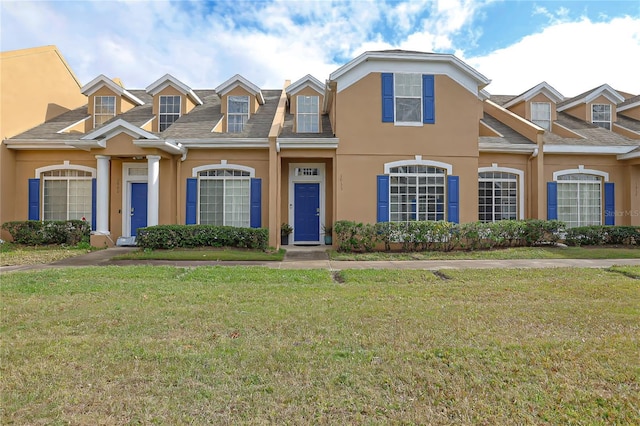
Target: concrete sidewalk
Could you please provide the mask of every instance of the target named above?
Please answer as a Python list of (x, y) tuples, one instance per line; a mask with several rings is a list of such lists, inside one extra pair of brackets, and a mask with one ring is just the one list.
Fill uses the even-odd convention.
[(47, 264), (11, 266), (0, 267), (0, 273), (58, 268), (98, 266), (165, 265), (180, 267), (215, 266), (261, 266), (278, 269), (325, 269), (333, 271), (349, 269), (411, 269), (430, 270), (453, 269), (479, 269), (502, 268), (514, 269), (527, 268), (552, 268), (569, 267), (606, 268), (615, 265), (627, 265), (640, 266), (640, 259), (532, 259), (510, 260), (426, 260), (404, 261), (333, 261), (329, 259), (325, 251), (319, 248), (314, 250), (302, 249), (292, 249), (283, 261), (175, 261), (153, 260), (111, 260), (116, 256), (127, 253), (137, 249), (128, 247), (118, 247), (93, 252), (78, 256), (65, 259)]

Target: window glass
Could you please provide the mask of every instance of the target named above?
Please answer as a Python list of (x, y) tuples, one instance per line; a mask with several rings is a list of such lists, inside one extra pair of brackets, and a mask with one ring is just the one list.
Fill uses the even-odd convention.
[(248, 171), (229, 169), (213, 169), (199, 172), (199, 223), (222, 226), (249, 227), (250, 223), (250, 175)]
[(92, 218), (92, 177), (90, 172), (78, 170), (66, 170), (62, 169), (49, 171), (41, 173), (41, 178), (43, 181), (43, 220), (79, 220), (84, 219), (90, 222)]
[(420, 165), (410, 165), (390, 168), (390, 215), (389, 219), (393, 222), (403, 222), (415, 220), (445, 220), (445, 191), (446, 173), (444, 169)]
[(593, 104), (592, 107), (592, 122), (593, 124), (611, 131), (611, 105), (605, 104)]
[(96, 127), (103, 124), (115, 116), (115, 96), (94, 96), (94, 127)]
[(297, 133), (317, 133), (319, 130), (319, 96), (297, 96)]
[(394, 77), (395, 114), (396, 122), (422, 122), (422, 78), (420, 74), (400, 74), (396, 73)]
[(517, 190), (518, 184), (517, 175), (512, 173), (495, 171), (497, 172), (485, 172), (479, 173), (479, 220), (482, 222), (493, 222), (501, 220), (513, 220), (517, 219), (517, 213), (518, 195)]
[(234, 133), (238, 133), (242, 132), (249, 117), (249, 96), (228, 96), (228, 103), (227, 117), (228, 123), (228, 132)]
[(532, 122), (537, 125), (547, 130), (551, 130), (551, 104), (547, 102), (533, 102), (531, 105), (531, 114)]
[(159, 131), (162, 132), (172, 124), (180, 117), (181, 111), (181, 96), (160, 96), (159, 103)]
[(558, 220), (565, 222), (568, 227), (599, 225), (601, 224), (602, 210), (602, 180), (599, 176), (579, 173), (558, 176), (557, 181), (557, 198)]

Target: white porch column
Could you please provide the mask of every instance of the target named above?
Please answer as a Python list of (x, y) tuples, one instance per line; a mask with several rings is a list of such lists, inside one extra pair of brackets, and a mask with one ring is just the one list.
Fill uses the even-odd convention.
[(109, 198), (110, 176), (110, 156), (96, 155), (97, 163), (96, 192), (96, 230), (94, 231), (96, 234), (109, 235)]
[(159, 162), (162, 157), (155, 155), (147, 155), (148, 165), (148, 187), (147, 210), (147, 226), (153, 226), (158, 225), (159, 203)]

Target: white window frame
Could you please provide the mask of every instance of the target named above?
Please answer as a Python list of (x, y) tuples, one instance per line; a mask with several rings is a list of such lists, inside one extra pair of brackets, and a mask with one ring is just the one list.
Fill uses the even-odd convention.
[[(577, 184), (580, 189), (580, 185), (589, 183), (592, 184), (596, 182), (595, 180), (588, 181), (582, 180), (558, 180), (558, 177), (562, 176), (578, 174), (595, 176), (599, 178), (599, 184), (600, 198), (599, 196), (600, 209), (599, 220), (597, 224), (585, 224), (581, 221), (579, 216), (576, 226), (597, 225), (603, 225), (604, 205), (604, 183), (609, 181), (609, 174), (600, 170), (586, 169), (582, 165), (575, 169), (569, 169), (558, 171), (553, 173), (553, 180), (559, 185), (564, 183), (571, 184)], [(558, 219), (561, 220), (560, 201), (560, 188), (557, 189), (558, 197), (557, 203), (558, 211)], [(578, 215), (580, 213), (580, 198), (578, 194)], [(570, 221), (567, 221), (567, 226), (571, 227)], [(581, 191), (578, 188), (578, 193)]]
[[(448, 186), (448, 176), (452, 174), (452, 165), (447, 163), (429, 160), (422, 160), (421, 156), (417, 155), (415, 160), (403, 160), (387, 163), (384, 164), (384, 173), (389, 176), (389, 221), (392, 222), (404, 223), (406, 221), (396, 221), (391, 219), (393, 214), (391, 206), (392, 204), (391, 197), (392, 199), (391, 186), (392, 176), (432, 177), (439, 177), (443, 175), (443, 218), (435, 220), (448, 220), (448, 200), (447, 196)], [(404, 173), (400, 174), (396, 173), (392, 173), (392, 169), (403, 166), (418, 166), (431, 167), (443, 170), (443, 173), (432, 174), (414, 173)], [(416, 210), (416, 217), (419, 214)], [(419, 220), (418, 216), (416, 220)]]
[[(551, 130), (551, 102), (531, 102), (531, 120), (533, 123), (546, 130), (549, 131)], [(534, 116), (534, 111), (538, 105), (546, 105), (548, 108), (548, 117), (540, 117)], [(537, 114), (540, 111), (536, 111)]]
[(525, 217), (525, 209), (524, 202), (525, 204), (524, 181), (524, 171), (518, 169), (506, 167), (500, 167), (497, 163), (493, 163), (491, 167), (482, 167), (478, 168), (478, 173), (489, 172), (502, 172), (514, 174), (517, 176), (518, 185), (517, 187), (518, 195), (517, 193), (518, 205), (517, 203), (518, 219), (523, 221)]
[[(319, 96), (315, 95), (298, 95), (296, 98), (296, 133), (319, 133)], [(310, 106), (315, 106), (316, 110), (315, 112), (300, 112), (301, 99), (308, 99), (306, 98), (315, 99), (315, 105)], [(302, 129), (300, 124), (302, 117), (307, 117), (311, 116), (312, 130)], [(312, 128), (315, 126), (315, 129)]]
[[(249, 120), (250, 116), (250, 99), (248, 95), (229, 95), (227, 98), (227, 133), (241, 133), (244, 129), (245, 124)], [(239, 98), (243, 98), (246, 102), (247, 106), (247, 113), (230, 113), (230, 105), (231, 101), (239, 101)], [(235, 117), (239, 116), (242, 117), (246, 116), (246, 120), (243, 121), (242, 128), (238, 131), (230, 131), (231, 123), (230, 117)]]
[[(592, 124), (607, 130), (611, 130), (612, 122), (612, 106), (609, 104), (591, 104), (591, 120)], [(608, 107), (608, 112), (609, 120), (594, 120), (595, 110), (594, 112), (595, 107), (601, 107), (599, 106)], [(601, 123), (606, 125), (609, 127), (605, 127), (599, 124)]]
[[(53, 165), (41, 167), (35, 170), (35, 178), (40, 179), (42, 186), (42, 190), (40, 196), (40, 212), (42, 220), (53, 220), (51, 219), (45, 219), (45, 181), (59, 181), (63, 180), (68, 182), (72, 180), (77, 181), (82, 180), (91, 182), (96, 176), (96, 169), (91, 167), (76, 165), (72, 165), (66, 160), (62, 165)], [(90, 176), (44, 176), (48, 172), (54, 171), (59, 170), (64, 172), (71, 171), (81, 171), (86, 173), (90, 173)], [(64, 220), (69, 220), (69, 187), (67, 184), (67, 197), (66, 201), (67, 205), (67, 218)], [(83, 216), (90, 224), (92, 220), (92, 210), (90, 206), (89, 213)], [(90, 199), (90, 204), (93, 202)]]
[[(393, 73), (394, 84), (393, 91), (394, 97), (394, 121), (395, 125), (402, 126), (423, 126), (423, 88), (422, 86), (423, 82), (422, 78), (422, 74), (414, 73)], [(419, 107), (420, 113), (417, 121), (402, 121), (398, 120), (397, 101), (399, 99), (419, 99)], [(420, 89), (418, 95), (410, 95), (398, 96), (398, 89), (396, 85), (398, 75), (409, 76), (417, 76), (418, 78)]]
[[(161, 132), (165, 130), (173, 124), (177, 120), (181, 117), (182, 97), (178, 95), (160, 95), (158, 103), (158, 131)], [(177, 97), (178, 99), (178, 113), (172, 112), (170, 113), (166, 112), (162, 113), (162, 102), (168, 98), (173, 98), (174, 102)], [(162, 121), (162, 117), (174, 117), (173, 121), (169, 123), (165, 123), (166, 127), (162, 128), (163, 124)], [(175, 106), (175, 102), (171, 105)]]
[[(116, 115), (116, 96), (108, 95), (103, 96), (94, 96), (93, 121), (93, 127), (95, 128), (98, 126), (103, 124), (108, 121)], [(102, 105), (102, 99), (105, 98), (113, 99), (113, 114), (97, 113), (97, 100), (100, 99)], [(97, 120), (98, 117), (105, 117), (104, 121), (100, 120), (101, 121), (98, 125)]]
[[(249, 227), (251, 222), (250, 212), (251, 214), (251, 179), (255, 177), (255, 169), (250, 167), (234, 164), (228, 164), (223, 160), (221, 164), (211, 164), (196, 167), (192, 169), (192, 177), (197, 178), (197, 213), (196, 220), (199, 225), (201, 222), (201, 180), (218, 180), (222, 181), (233, 180), (244, 180), (248, 181), (249, 189), (248, 199), (246, 200), (248, 217), (246, 224), (240, 225), (242, 227)], [(201, 176), (200, 173), (211, 170), (230, 170), (248, 173), (248, 176)], [(232, 225), (226, 225), (226, 212), (224, 200), (227, 194), (223, 194), (223, 201), (222, 212), (223, 218), (222, 223), (226, 226), (234, 226)], [(226, 191), (226, 183), (223, 183), (223, 190)]]

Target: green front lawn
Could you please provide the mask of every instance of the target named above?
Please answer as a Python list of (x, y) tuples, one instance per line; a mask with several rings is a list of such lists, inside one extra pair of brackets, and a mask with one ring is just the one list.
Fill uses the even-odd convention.
[(38, 246), (34, 247), (28, 246), (24, 246), (5, 242), (0, 245), (0, 266), (29, 265), (49, 263), (67, 258), (85, 254), (96, 249), (91, 247), (86, 243), (82, 243), (77, 246)]
[(329, 252), (331, 260), (359, 261), (378, 260), (461, 260), (465, 259), (478, 260), (536, 259), (619, 259), (640, 258), (640, 246), (632, 247), (568, 247), (564, 248), (556, 247), (524, 247), (489, 250), (438, 252), (440, 251), (416, 252), (382, 252), (360, 253), (344, 253), (333, 250)]
[(113, 260), (171, 260), (194, 261), (200, 260), (215, 261), (279, 261), (283, 260), (285, 253), (285, 249), (265, 251), (224, 248), (219, 249), (213, 248), (198, 248), (196, 249), (151, 250), (139, 250), (114, 257)]
[(551, 424), (635, 424), (640, 416), (640, 367), (638, 363), (640, 303), (640, 268), (512, 270), (451, 270), (437, 275), (429, 271), (365, 270), (342, 271), (212, 267), (190, 268), (136, 266), (50, 270), (4, 274), (0, 280), (1, 315), (0, 424)]

